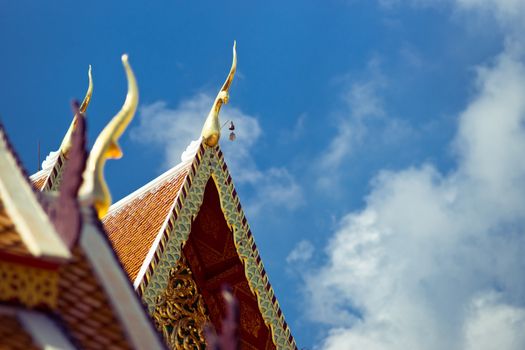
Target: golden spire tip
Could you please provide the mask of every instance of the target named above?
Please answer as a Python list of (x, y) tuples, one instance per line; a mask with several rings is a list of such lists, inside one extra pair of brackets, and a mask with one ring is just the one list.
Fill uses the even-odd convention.
[(134, 74), (128, 62), (128, 57), (125, 53), (122, 57), (122, 62), (125, 70), (128, 83), (128, 91), (123, 105), (120, 110), (104, 128), (97, 138), (90, 153), (84, 174), (84, 182), (80, 190), (81, 196), (88, 197), (93, 201), (93, 205), (99, 217), (102, 218), (107, 212), (111, 204), (111, 195), (104, 178), (104, 166), (107, 159), (113, 159), (120, 158), (123, 154), (117, 142), (124, 131), (131, 121), (136, 111), (138, 103), (138, 88)]
[(93, 91), (93, 84), (92, 71), (92, 67), (90, 64), (88, 67), (88, 78), (89, 82), (88, 89), (86, 93), (85, 97), (80, 107), (79, 106), (79, 111), (84, 114), (86, 111), (91, 99)]
[(229, 100), (229, 89), (232, 83), (236, 70), (237, 65), (236, 42), (234, 39), (232, 64), (228, 75), (224, 83), (215, 100), (202, 129), (201, 135), (206, 145), (210, 147), (214, 147), (218, 144), (220, 137), (220, 131), (221, 127), (219, 119), (219, 113), (223, 104), (227, 104)]
[[(91, 99), (93, 91), (93, 87), (92, 68), (90, 64), (88, 67), (88, 88), (86, 92), (85, 96), (79, 108), (79, 113), (85, 114), (86, 111)], [(76, 127), (77, 115), (75, 115), (70, 125), (68, 130), (65, 135), (59, 149), (66, 158), (71, 147), (71, 143), (72, 133), (75, 127)]]

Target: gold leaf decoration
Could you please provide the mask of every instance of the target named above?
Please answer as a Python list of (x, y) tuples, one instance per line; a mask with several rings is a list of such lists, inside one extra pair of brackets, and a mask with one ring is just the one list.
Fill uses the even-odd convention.
[(202, 297), (198, 291), (197, 286), (192, 277), (192, 273), (183, 254), (174, 268), (170, 269), (168, 284), (163, 294), (158, 297), (155, 309), (152, 315), (157, 329), (162, 332), (171, 349), (206, 349), (206, 345), (203, 330), (204, 325), (209, 322), (205, 305)]

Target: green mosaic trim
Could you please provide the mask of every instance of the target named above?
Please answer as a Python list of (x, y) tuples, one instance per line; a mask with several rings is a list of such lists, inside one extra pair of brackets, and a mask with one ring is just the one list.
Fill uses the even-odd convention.
[[(266, 324), (270, 327), (273, 340), (278, 349), (298, 349), (285, 321), (268, 279), (237, 195), (223, 159), (222, 154), (218, 147), (205, 149), (201, 147), (198, 151), (186, 180), (179, 193), (179, 197), (169, 218), (170, 222), (162, 238), (154, 258), (142, 281), (139, 291), (150, 313), (154, 310), (157, 297), (166, 289), (170, 270), (178, 261), (184, 244), (188, 238), (191, 228), (191, 223), (197, 215), (203, 199), (204, 192), (208, 179), (212, 176), (218, 189), (222, 209), (228, 225), (233, 232), (235, 245), (240, 258), (245, 267), (245, 274), (251, 290), (256, 295), (261, 313)], [(170, 226), (174, 229), (176, 234), (172, 234), (173, 230)]]
[[(191, 227), (191, 223), (198, 213), (202, 201), (206, 183), (211, 173), (209, 166), (209, 161), (210, 153), (203, 156), (193, 177), (190, 172), (179, 191), (179, 195), (169, 219), (172, 223), (173, 230), (167, 228), (164, 233), (156, 253), (141, 283), (139, 291), (150, 313), (154, 311), (157, 298), (167, 287), (169, 272), (172, 267), (176, 265), (180, 257), (183, 245), (188, 238)], [(195, 166), (200, 157), (198, 153), (193, 165)]]

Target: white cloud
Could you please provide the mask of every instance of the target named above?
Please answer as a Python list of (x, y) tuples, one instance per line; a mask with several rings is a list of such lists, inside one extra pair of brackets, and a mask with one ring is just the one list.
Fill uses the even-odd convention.
[(304, 203), (302, 189), (296, 180), (289, 172), (286, 168), (280, 167), (272, 167), (260, 173), (261, 175), (257, 182), (252, 182), (253, 188), (256, 192), (255, 199), (251, 200), (246, 209), (251, 215), (257, 215), (264, 208), (272, 208), (283, 207), (292, 210), (301, 206)]
[[(520, 19), (520, 16), (522, 21), (525, 14), (525, 2), (522, 0), (454, 0), (460, 7), (470, 11), (474, 10), (474, 9), (483, 11), (492, 12), (497, 19), (504, 25)], [(511, 23), (515, 25), (519, 23)]]
[(516, 40), (520, 40), (522, 36), (522, 32), (525, 28), (525, 2), (522, 0), (378, 0), (379, 5), (388, 10), (401, 5), (407, 5), (417, 7), (436, 7), (451, 6), (455, 10), (456, 14), (466, 15), (460, 18), (467, 22), (477, 19), (475, 15), (481, 15), (492, 22), (486, 24), (492, 26), (496, 23), (504, 30), (506, 35)]
[[(345, 165), (361, 150), (371, 145), (376, 146), (381, 145), (384, 150), (416, 136), (415, 130), (403, 120), (387, 115), (381, 95), (383, 90), (387, 87), (387, 81), (380, 69), (380, 64), (378, 58), (373, 58), (367, 64), (367, 79), (354, 79), (348, 82), (341, 97), (343, 104), (341, 108), (333, 113), (337, 128), (337, 132), (325, 149), (321, 153), (316, 163), (317, 187), (328, 193), (333, 193), (333, 191), (325, 191), (333, 188), (335, 183), (343, 187), (343, 175), (346, 170)], [(350, 80), (346, 77), (342, 80)]]
[(499, 294), (494, 293), (486, 293), (474, 299), (468, 312), (465, 333), (465, 350), (498, 350), (502, 349), (509, 350), (521, 350), (525, 341), (525, 308), (509, 305), (501, 302)]
[(363, 81), (353, 81), (346, 90), (342, 97), (344, 104), (344, 109), (336, 116), (337, 122), (337, 134), (320, 157), (320, 168), (325, 173), (321, 174), (320, 183), (322, 187), (331, 184), (342, 163), (361, 142), (366, 132), (367, 119), (383, 116), (384, 112), (381, 99), (379, 97), (379, 91), (385, 84), (384, 79), (378, 69), (378, 61), (374, 59), (369, 62), (368, 67), (371, 78)]
[(304, 132), (305, 126), (305, 121), (307, 117), (306, 113), (302, 113), (297, 119), (294, 126), (292, 130), (289, 134), (289, 137), (294, 140), (296, 140), (300, 138)]
[(328, 260), (323, 267), (308, 272), (305, 276), (311, 319), (329, 325), (330, 329), (320, 347), (326, 349), (367, 349), (372, 350), (423, 349), (427, 350), (456, 349), (524, 349), (525, 289), (525, 162), (525, 66), (514, 51), (507, 49), (492, 64), (478, 69), (477, 94), (459, 117), (458, 131), (454, 144), (457, 156), (457, 169), (444, 175), (430, 163), (396, 172), (381, 172), (374, 181), (364, 209), (345, 216), (326, 248)]
[[(235, 125), (236, 140), (232, 143), (228, 139), (229, 130), (225, 127), (222, 131), (221, 144), (229, 170), (236, 184), (249, 186), (254, 194), (248, 203), (247, 210), (255, 215), (263, 208), (268, 206), (294, 209), (302, 203), (302, 193), (301, 188), (285, 168), (275, 168), (261, 169), (256, 163), (252, 155), (252, 149), (262, 134), (262, 130), (256, 117), (247, 114), (232, 105), (228, 104), (222, 108), (220, 117), (223, 123), (230, 119)], [(139, 112), (139, 125), (129, 132), (133, 141), (156, 145), (163, 149), (164, 157), (162, 167), (167, 169), (179, 163), (181, 155), (191, 141), (198, 138), (205, 119), (213, 103), (213, 98), (208, 94), (201, 93), (183, 101), (174, 109), (168, 107), (165, 101), (160, 101), (147, 105), (141, 106)]]
[(299, 263), (303, 263), (311, 259), (313, 255), (314, 251), (314, 247), (311, 242), (306, 240), (301, 240), (296, 246), (289, 254), (286, 259), (287, 263), (292, 264)]

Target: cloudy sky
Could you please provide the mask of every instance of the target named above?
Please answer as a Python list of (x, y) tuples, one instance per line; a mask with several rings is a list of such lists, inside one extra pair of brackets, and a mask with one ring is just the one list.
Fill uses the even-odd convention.
[(73, 5), (66, 1), (34, 2), (0, 0), (0, 117), (30, 173), (37, 170), (37, 145), (40, 141), (43, 155), (57, 148), (71, 120), (69, 100), (82, 97), (86, 88), (88, 63), (93, 65), (95, 92), (88, 113), (91, 141), (121, 105), (127, 90), (119, 55), (128, 52), (139, 83), (142, 100), (136, 117), (122, 141), (125, 158), (107, 165), (107, 178), (116, 200), (178, 163), (185, 146), (199, 135), (202, 123), (229, 69), (233, 39), (238, 40), (238, 72), (220, 118), (236, 122), (237, 141), (220, 141), (272, 283), (300, 348), (312, 349), (435, 349), (520, 350), (525, 348), (525, 54), (525, 4), (524, 0), (346, 0), (266, 2), (256, 5), (244, 1), (218, 2), (159, 1), (149, 6), (139, 2), (95, 2)]

